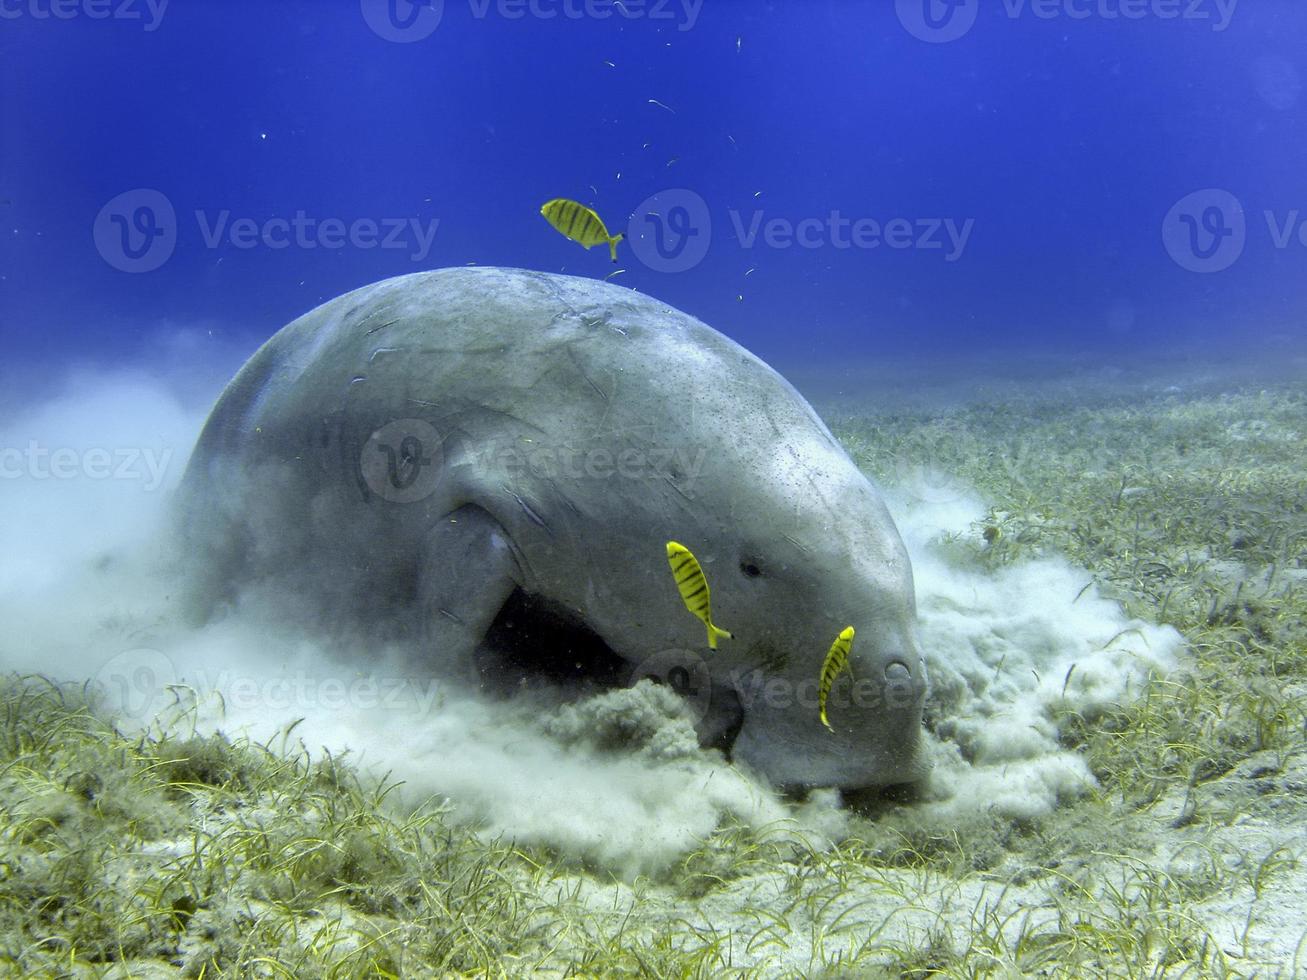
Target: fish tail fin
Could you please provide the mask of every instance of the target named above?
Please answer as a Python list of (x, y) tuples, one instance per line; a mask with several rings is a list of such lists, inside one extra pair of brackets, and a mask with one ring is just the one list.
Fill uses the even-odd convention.
[(607, 240), (610, 248), (610, 255), (613, 263), (617, 263), (617, 245), (624, 237), (624, 233), (619, 233), (615, 236), (612, 236)]
[(717, 649), (717, 639), (733, 639), (733, 633), (717, 627), (711, 623), (707, 623), (708, 639), (708, 644), (711, 649)]
[(827, 718), (826, 708), (823, 704), (820, 714), (820, 719), (823, 725), (826, 727), (833, 733), (833, 728), (830, 724)]

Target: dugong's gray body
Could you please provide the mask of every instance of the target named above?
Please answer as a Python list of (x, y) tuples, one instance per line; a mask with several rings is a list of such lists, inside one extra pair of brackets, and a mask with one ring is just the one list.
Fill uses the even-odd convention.
[[(641, 294), (590, 280), (504, 269), (466, 267), (380, 281), (329, 302), (284, 327), (255, 354), (223, 393), (203, 430), (182, 487), (182, 501), (208, 576), (199, 591), (210, 606), (237, 588), (263, 588), (305, 613), (410, 628), (439, 669), (467, 677), (501, 608), (524, 597), (591, 631), (637, 673), (665, 674), (676, 657), (701, 658), (709, 695), (686, 668), (704, 738), (733, 739), (732, 755), (782, 785), (873, 786), (917, 780), (925, 670), (913, 638), (914, 602), (910, 568), (901, 540), (878, 494), (795, 390), (759, 359), (702, 323)], [(699, 558), (711, 589), (713, 619), (735, 635), (709, 652), (704, 626), (685, 609), (665, 557), (666, 541), (679, 540)], [(831, 694), (828, 731), (818, 719), (817, 681), (827, 649), (848, 624), (857, 630), (848, 669)]]

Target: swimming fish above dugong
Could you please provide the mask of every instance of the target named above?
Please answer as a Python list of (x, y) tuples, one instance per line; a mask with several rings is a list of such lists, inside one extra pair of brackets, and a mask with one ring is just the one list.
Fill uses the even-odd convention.
[[(700, 736), (779, 785), (865, 787), (914, 781), (924, 775), (920, 730), (927, 675), (914, 638), (915, 605), (909, 558), (881, 498), (802, 397), (764, 362), (708, 326), (645, 295), (592, 280), (509, 269), (472, 267), (411, 274), (357, 289), (300, 317), (269, 339), (229, 384), (207, 419), (179, 492), (189, 552), (202, 556), (193, 592), (203, 616), (250, 590), (284, 603), (290, 615), (409, 636), (437, 672), (473, 682), (503, 611), (512, 606), (544, 659), (558, 630), (594, 637), (635, 680), (680, 654), (692, 662), (679, 676), (696, 676)], [(668, 567), (674, 545), (692, 555), (721, 630), (698, 604), (688, 562)], [(835, 672), (823, 663), (832, 639), (852, 627), (858, 637)]]

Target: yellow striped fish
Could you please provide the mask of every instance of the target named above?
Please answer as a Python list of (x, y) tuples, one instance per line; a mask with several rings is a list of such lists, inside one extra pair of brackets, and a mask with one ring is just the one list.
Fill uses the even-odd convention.
[(830, 648), (822, 665), (819, 684), (819, 702), (821, 723), (833, 732), (833, 728), (828, 721), (826, 709), (828, 696), (836, 678), (846, 667), (855, 632), (853, 626), (848, 626), (840, 633)]
[(596, 245), (608, 243), (612, 262), (617, 263), (617, 244), (625, 236), (620, 233), (615, 236), (610, 236), (604, 224), (595, 211), (572, 199), (556, 198), (545, 203), (539, 212), (552, 226), (566, 237), (588, 249)]
[(710, 605), (710, 592), (703, 572), (697, 560), (687, 548), (673, 540), (666, 543), (667, 558), (682, 598), (688, 610), (704, 623), (707, 629), (708, 646), (716, 650), (718, 638), (733, 639), (733, 634), (714, 625), (711, 620)]

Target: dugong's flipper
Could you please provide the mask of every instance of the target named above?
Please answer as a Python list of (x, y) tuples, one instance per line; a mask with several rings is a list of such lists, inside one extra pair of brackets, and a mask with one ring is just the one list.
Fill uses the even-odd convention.
[(441, 518), (428, 533), (418, 582), (424, 646), (448, 675), (477, 684), (476, 650), (520, 579), (518, 563), (504, 529), (483, 508), (468, 504)]

